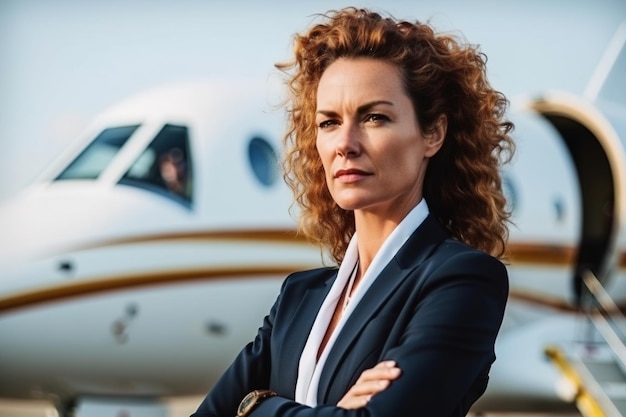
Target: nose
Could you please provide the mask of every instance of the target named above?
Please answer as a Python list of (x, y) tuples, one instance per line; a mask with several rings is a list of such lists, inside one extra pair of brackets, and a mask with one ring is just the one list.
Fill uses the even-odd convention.
[(344, 123), (338, 134), (336, 145), (336, 149), (337, 155), (347, 158), (352, 158), (361, 154), (361, 133), (357, 125), (350, 123)]

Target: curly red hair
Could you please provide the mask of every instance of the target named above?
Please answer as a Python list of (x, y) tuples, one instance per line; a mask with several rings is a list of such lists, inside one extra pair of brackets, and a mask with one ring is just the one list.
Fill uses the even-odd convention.
[(454, 238), (498, 257), (504, 256), (508, 234), (508, 220), (510, 216), (501, 187), (500, 165), (512, 156), (515, 147), (509, 134), (514, 125), (504, 118), (508, 102), (502, 94), (491, 87), (486, 76), (486, 58), (475, 46), (465, 44), (451, 35), (437, 34), (429, 25), (416, 22), (399, 21), (365, 9), (348, 8), (321, 15), (326, 21), (315, 25), (305, 33), (295, 36), (294, 61), (275, 65), (288, 75), (288, 126), (284, 141), (286, 152), (284, 164), (286, 181), (300, 207), (299, 230), (308, 237), (327, 249), (337, 262), (341, 262), (349, 241), (355, 230), (353, 212), (341, 209), (333, 200), (328, 190), (321, 160), (316, 149), (317, 128), (315, 121), (317, 86), (326, 68), (339, 58), (373, 58), (394, 64), (399, 68), (407, 94), (412, 101), (419, 124), (427, 132), (432, 130), (441, 115), (447, 116), (447, 133), (442, 148), (429, 162), (424, 183), (424, 195), (431, 212)]

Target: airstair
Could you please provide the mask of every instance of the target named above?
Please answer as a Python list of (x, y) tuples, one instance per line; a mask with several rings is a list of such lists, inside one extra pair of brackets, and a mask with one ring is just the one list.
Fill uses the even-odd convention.
[(581, 306), (585, 314), (584, 335), (580, 340), (568, 345), (553, 346), (546, 349), (546, 353), (574, 387), (576, 404), (583, 417), (611, 417), (626, 416), (626, 318), (593, 273), (587, 270), (583, 275), (583, 291)]

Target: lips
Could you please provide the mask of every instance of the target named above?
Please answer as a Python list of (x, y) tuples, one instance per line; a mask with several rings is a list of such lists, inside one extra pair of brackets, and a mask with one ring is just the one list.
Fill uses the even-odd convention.
[(335, 174), (335, 178), (337, 178), (341, 176), (350, 175), (370, 175), (366, 172), (358, 169), (350, 168), (352, 169), (344, 169), (338, 170)]
[(365, 171), (354, 168), (348, 169), (341, 169), (335, 172), (335, 178), (341, 181), (346, 182), (352, 182), (357, 181), (367, 176), (372, 175)]

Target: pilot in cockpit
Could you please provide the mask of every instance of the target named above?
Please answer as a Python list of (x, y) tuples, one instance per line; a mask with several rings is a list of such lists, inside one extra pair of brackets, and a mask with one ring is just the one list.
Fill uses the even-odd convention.
[(174, 147), (163, 153), (159, 158), (159, 171), (165, 187), (168, 191), (184, 197), (188, 197), (187, 182), (187, 164), (183, 153), (180, 148)]

